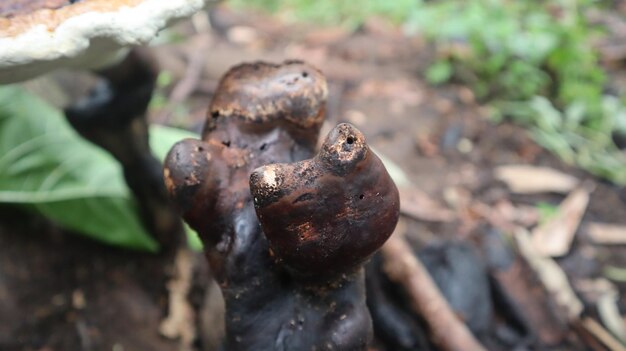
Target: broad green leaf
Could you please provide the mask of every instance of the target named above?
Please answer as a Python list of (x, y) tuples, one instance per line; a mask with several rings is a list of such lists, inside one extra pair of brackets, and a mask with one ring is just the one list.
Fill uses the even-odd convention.
[(169, 151), (175, 143), (187, 138), (198, 138), (197, 134), (181, 129), (157, 125), (150, 125), (150, 146), (155, 156), (162, 162), (163, 162)]
[(185, 223), (184, 224), (184, 228), (186, 232), (189, 246), (194, 250), (196, 251), (200, 251), (203, 249), (203, 245), (197, 233), (192, 229)]
[[(126, 184), (119, 164), (106, 152), (84, 140), (69, 126), (61, 112), (16, 86), (2, 86), (0, 90), (0, 202), (16, 204), (36, 210), (64, 227), (109, 244), (155, 252), (159, 246), (143, 228), (136, 213), (136, 205)], [(174, 142), (194, 135), (188, 132), (164, 127), (152, 127), (151, 144), (157, 156), (162, 159)], [(194, 247), (198, 247), (196, 238)]]

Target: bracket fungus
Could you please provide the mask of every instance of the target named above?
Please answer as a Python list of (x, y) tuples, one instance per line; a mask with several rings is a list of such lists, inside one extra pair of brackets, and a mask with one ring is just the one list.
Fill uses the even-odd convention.
[(211, 104), (202, 140), (186, 139), (176, 144), (169, 152), (164, 169), (165, 182), (171, 197), (189, 224), (198, 231), (205, 246), (205, 253), (224, 296), (226, 307), (226, 350), (365, 350), (372, 334), (372, 324), (366, 304), (363, 263), (381, 246), (394, 230), (399, 214), (399, 197), (398, 190), (378, 157), (369, 149), (362, 134), (350, 124), (340, 124), (329, 133), (320, 151), (315, 154), (315, 146), (323, 120), (327, 91), (325, 79), (317, 69), (298, 61), (288, 61), (278, 65), (258, 62), (234, 67), (222, 79)]
[(2, 0), (0, 4), (0, 83), (10, 83), (25, 80), (64, 67), (91, 69), (99, 69), (117, 62), (124, 58), (130, 47), (146, 44), (158, 35), (159, 31), (175, 21), (190, 16), (215, 1), (210, 0), (13, 0)]

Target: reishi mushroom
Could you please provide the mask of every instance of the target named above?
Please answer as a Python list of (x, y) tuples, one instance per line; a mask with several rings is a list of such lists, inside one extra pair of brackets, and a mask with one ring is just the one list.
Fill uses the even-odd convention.
[(340, 124), (330, 132), (319, 152), (315, 155), (315, 145), (323, 120), (327, 91), (325, 79), (317, 69), (298, 61), (287, 61), (279, 65), (260, 62), (235, 66), (222, 79), (211, 104), (202, 140), (186, 139), (176, 144), (167, 155), (164, 170), (165, 181), (171, 197), (190, 226), (197, 230), (205, 246), (205, 253), (224, 296), (226, 307), (226, 350), (365, 350), (372, 336), (372, 324), (366, 304), (363, 263), (383, 244), (393, 231), (399, 216), (399, 197), (397, 188), (379, 159), (368, 147), (362, 134), (350, 124)]

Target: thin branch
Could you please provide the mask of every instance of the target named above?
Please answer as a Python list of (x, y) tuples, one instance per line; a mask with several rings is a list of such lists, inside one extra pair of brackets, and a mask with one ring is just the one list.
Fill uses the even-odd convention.
[(474, 337), (463, 322), (454, 314), (427, 271), (414, 254), (404, 238), (396, 232), (381, 249), (385, 261), (384, 269), (390, 279), (402, 285), (410, 298), (413, 310), (424, 318), (430, 328), (433, 342), (443, 350), (448, 351), (482, 351), (487, 350)]
[(614, 351), (626, 351), (626, 347), (622, 344), (612, 335), (599, 323), (593, 319), (588, 317), (585, 317), (580, 320), (582, 326), (590, 333), (603, 343), (609, 350)]

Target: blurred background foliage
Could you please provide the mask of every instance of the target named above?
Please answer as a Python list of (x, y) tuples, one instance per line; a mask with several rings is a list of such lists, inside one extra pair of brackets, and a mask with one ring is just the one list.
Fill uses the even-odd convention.
[(448, 0), (428, 1), (410, 0), (388, 1), (381, 0), (347, 1), (321, 0), (316, 1), (296, 0), (230, 0), (237, 7), (253, 7), (272, 12), (287, 20), (298, 21), (303, 20), (322, 24), (343, 25), (355, 29), (369, 16), (383, 17), (395, 23), (403, 25), (408, 35), (421, 35), (436, 47), (437, 55), (424, 77), (430, 84), (459, 83), (470, 86), (480, 101), (492, 107), (494, 121), (511, 120), (526, 126), (538, 143), (564, 160), (620, 185), (626, 184), (626, 158), (613, 141), (626, 135), (626, 112), (623, 99), (606, 93), (606, 73), (599, 62), (597, 52), (592, 45), (594, 40), (603, 35), (603, 28), (587, 18), (592, 9), (609, 5), (607, 1), (579, 0), (517, 1), (503, 0), (474, 0), (470, 1)]
[(394, 1), (374, 0), (354, 1), (340, 0), (342, 1), (324, 0), (317, 1), (297, 0), (230, 0), (229, 3), (236, 7), (247, 9), (255, 8), (271, 12), (278, 15), (283, 19), (289, 21), (308, 21), (318, 23), (322, 25), (344, 25), (355, 29), (369, 17), (376, 16), (384, 17), (398, 24), (405, 22), (413, 11), (418, 10), (422, 2), (414, 0), (400, 0)]

